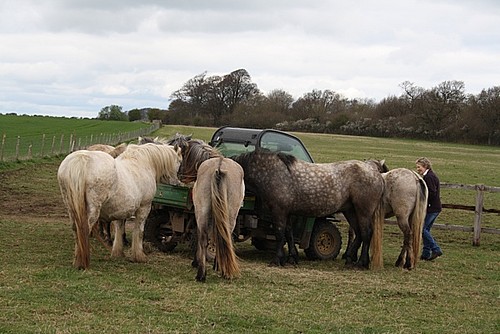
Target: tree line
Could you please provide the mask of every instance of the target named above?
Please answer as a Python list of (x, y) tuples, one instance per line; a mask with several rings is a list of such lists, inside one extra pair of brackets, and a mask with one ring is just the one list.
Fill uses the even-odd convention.
[[(181, 88), (172, 94), (172, 100), (167, 110), (156, 109), (140, 110), (135, 109), (128, 112), (129, 120), (140, 119), (141, 113), (145, 112), (150, 120), (159, 119), (166, 124), (180, 124), (200, 126), (217, 126), (226, 125), (263, 128), (273, 128), (289, 131), (296, 131), (423, 139), (479, 144), (500, 145), (500, 86), (484, 89), (478, 95), (465, 94), (465, 84), (461, 81), (445, 81), (432, 88), (422, 88), (407, 80), (399, 85), (402, 91), (399, 96), (388, 96), (379, 102), (369, 99), (350, 99), (332, 90), (313, 90), (296, 99), (289, 93), (281, 89), (276, 89), (264, 95), (251, 80), (249, 73), (242, 68), (225, 75), (219, 76), (207, 76), (206, 72), (189, 79)], [(99, 114), (109, 115), (110, 107)]]

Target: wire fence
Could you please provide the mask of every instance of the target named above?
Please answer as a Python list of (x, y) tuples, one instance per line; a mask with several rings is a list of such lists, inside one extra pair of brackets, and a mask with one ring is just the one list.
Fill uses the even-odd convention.
[(76, 150), (84, 149), (95, 144), (99, 144), (114, 145), (147, 135), (159, 129), (161, 123), (157, 122), (153, 122), (151, 126), (128, 132), (91, 134), (86, 136), (78, 136), (74, 134), (69, 135), (49, 135), (43, 134), (38, 138), (25, 138), (18, 136), (9, 138), (6, 134), (2, 134), (0, 146), (0, 162), (6, 162), (24, 160), (47, 157), (70, 153)]

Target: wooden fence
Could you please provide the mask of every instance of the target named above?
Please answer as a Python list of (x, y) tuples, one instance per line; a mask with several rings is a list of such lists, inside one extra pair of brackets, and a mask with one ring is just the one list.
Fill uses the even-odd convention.
[(26, 160), (69, 153), (96, 144), (101, 144), (114, 145), (134, 139), (136, 139), (140, 136), (146, 136), (160, 127), (160, 122), (153, 122), (151, 126), (133, 131), (122, 133), (103, 133), (81, 137), (71, 134), (68, 139), (64, 134), (51, 136), (42, 135), (39, 139), (33, 141), (33, 139), (25, 140), (19, 136), (15, 138), (7, 138), (5, 134), (2, 135), (0, 146), (0, 162)]
[[(487, 209), (483, 207), (484, 203), (484, 192), (500, 192), (500, 187), (486, 186), (481, 184), (475, 185), (441, 183), (441, 188), (447, 188), (463, 190), (476, 191), (476, 196), (475, 205), (447, 204), (442, 204), (443, 208), (448, 209), (474, 211), (473, 227), (467, 226), (440, 224), (434, 224), (432, 228), (451, 230), (456, 230), (460, 231), (473, 232), (473, 238), (472, 242), (473, 246), (480, 246), (480, 238), (481, 232), (485, 233), (500, 234), (500, 229), (494, 228), (489, 228), (481, 227), (481, 224), (483, 212), (494, 213), (500, 214), (500, 208), (493, 208)], [(386, 220), (386, 223), (391, 224), (398, 224), (393, 220)]]

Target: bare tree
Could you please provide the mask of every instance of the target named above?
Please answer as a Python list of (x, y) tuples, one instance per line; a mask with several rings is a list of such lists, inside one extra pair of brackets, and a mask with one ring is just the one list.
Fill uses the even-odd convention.
[(494, 142), (499, 145), (500, 135), (500, 86), (496, 86), (487, 90), (483, 89), (473, 100), (473, 109), (475, 117), (472, 121), (478, 134), (483, 133), (487, 135), (487, 144), (491, 146)]

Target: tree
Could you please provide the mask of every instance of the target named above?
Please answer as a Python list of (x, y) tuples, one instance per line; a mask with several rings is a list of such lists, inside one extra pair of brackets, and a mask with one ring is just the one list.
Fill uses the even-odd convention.
[(496, 86), (487, 90), (483, 89), (476, 97), (472, 99), (473, 103), (472, 104), (473, 116), (469, 121), (474, 128), (476, 136), (480, 137), (482, 133), (486, 135), (486, 141), (488, 145), (499, 144), (500, 140), (500, 86)]
[(279, 113), (285, 115), (289, 113), (292, 105), (294, 101), (292, 95), (285, 91), (280, 89), (275, 89), (268, 93), (266, 103), (270, 112)]
[(465, 97), (464, 88), (464, 83), (461, 81), (446, 81), (426, 92), (422, 96), (423, 107), (419, 116), (424, 123), (426, 127), (434, 132), (434, 134), (438, 134), (457, 121), (464, 106)]
[(313, 118), (320, 122), (324, 122), (328, 115), (339, 111), (344, 110), (346, 100), (339, 94), (329, 90), (322, 91), (320, 90), (313, 90), (297, 100), (293, 105), (293, 113), (296, 119), (300, 119)]
[(112, 106), (107, 106), (101, 109), (100, 113), (99, 111), (98, 119), (103, 120), (112, 120), (123, 121), (127, 121), (128, 119), (127, 115), (123, 112), (122, 111), (122, 107), (117, 105), (110, 105)]
[(141, 120), (142, 119), (141, 112), (139, 109), (133, 109), (128, 112), (128, 118), (130, 122), (137, 121)]
[[(182, 88), (172, 94), (173, 98), (184, 102), (183, 107), (184, 111), (189, 110), (190, 118), (201, 116), (203, 114), (210, 117), (212, 125), (219, 125), (223, 116), (232, 114), (238, 105), (260, 93), (255, 84), (251, 82), (251, 77), (245, 69), (240, 69), (223, 76), (215, 76), (207, 77), (205, 72), (196, 76), (184, 84)], [(180, 103), (176, 103), (175, 106), (180, 106)]]

